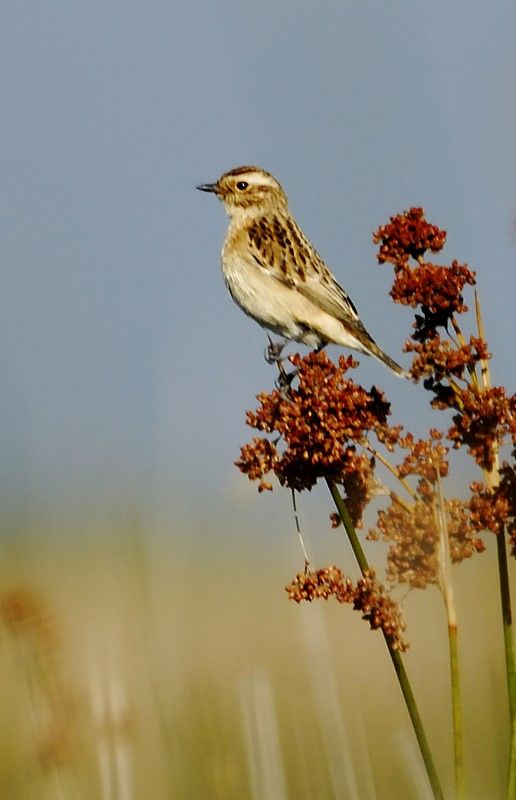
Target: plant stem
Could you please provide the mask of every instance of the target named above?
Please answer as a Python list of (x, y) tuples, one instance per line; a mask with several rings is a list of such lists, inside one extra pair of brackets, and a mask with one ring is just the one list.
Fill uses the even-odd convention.
[(510, 593), (507, 556), (504, 531), (501, 531), (496, 537), (500, 584), (501, 607), (502, 611), (503, 630), (505, 649), (505, 658), (510, 711), (512, 720), (514, 717), (515, 707), (515, 694), (516, 680), (513, 645), (512, 626), (512, 617)]
[[(505, 657), (506, 675), (511, 725), (511, 743), (508, 768), (507, 795), (507, 800), (516, 800), (516, 676), (513, 643), (512, 615), (505, 534), (505, 530), (501, 530), (496, 537), (503, 633)], [(499, 463), (498, 448), (496, 447), (494, 455), (494, 464), (491, 471), (484, 470), (484, 478), (487, 486), (492, 492), (499, 484)], [(480, 339), (485, 343), (485, 332), (478, 293), (475, 292), (475, 306), (478, 334)], [(488, 389), (491, 385), (491, 378), (488, 360), (482, 360), (481, 367), (482, 389)]]
[[(456, 320), (454, 315), (452, 315), (451, 320), (452, 325), (457, 335), (458, 340), (461, 347), (465, 347), (466, 342), (461, 330)], [(478, 380), (477, 375), (474, 368), (468, 366), (467, 369), (471, 377), (472, 383), (478, 389)]]
[(463, 746), (462, 729), (462, 716), (458, 653), (458, 630), (456, 624), (448, 623), (449, 652), (451, 685), (452, 699), (453, 730), (454, 750), (454, 765), (456, 800), (464, 800), (465, 796), (465, 779)]
[(372, 445), (368, 441), (363, 441), (363, 447), (367, 450), (389, 470), (396, 478), (406, 490), (413, 500), (417, 500), (417, 494), (406, 480), (400, 476), (399, 469), (395, 466), (380, 452)]
[[(398, 680), (412, 724), (435, 800), (443, 800), (444, 797), (417, 705), (404, 665), (400, 652), (394, 649), (388, 636), (384, 632), (384, 637)], [(354, 554), (363, 575), (370, 574), (370, 568), (345, 503), (335, 483), (329, 479), (325, 479), (347, 534)]]
[[(503, 529), (496, 537), (503, 627), (507, 681), (511, 719), (514, 728), (516, 688), (516, 678), (513, 645), (511, 600), (510, 592), (505, 534)], [(490, 471), (484, 470), (484, 479), (487, 486), (493, 492), (499, 484), (499, 464), (498, 445), (494, 444), (494, 464)], [(481, 340), (485, 342), (485, 334), (479, 296), (475, 291), (475, 303), (478, 333)], [(491, 387), (491, 377), (488, 361), (482, 361), (481, 368), (482, 383), (484, 390)]]
[(507, 800), (516, 800), (516, 726), (515, 711), (516, 677), (513, 644), (512, 617), (507, 555), (504, 530), (501, 530), (496, 537), (499, 574), (502, 617), (507, 685), (509, 701), (509, 706), (511, 721), (511, 738), (508, 769), (507, 786)]
[(515, 767), (516, 761), (516, 727), (513, 723), (512, 727), (511, 742), (510, 748), (509, 765), (507, 783), (507, 800), (514, 800), (516, 797), (516, 771)]
[[(474, 293), (476, 318), (478, 335), (482, 342), (486, 343), (484, 327), (480, 304), (480, 300), (478, 292), (475, 289)], [(481, 371), (481, 383), (485, 388), (490, 382), (490, 374), (487, 359), (481, 359), (480, 363)]]
[(516, 719), (515, 710), (516, 688), (516, 676), (513, 645), (512, 616), (505, 533), (503, 528), (496, 537), (502, 619), (507, 686), (511, 726), (511, 739), (509, 757), (507, 783), (507, 800), (516, 800)]
[(329, 479), (325, 479), (347, 534), (354, 554), (362, 574), (365, 575), (371, 571), (364, 552), (345, 503), (335, 483)]
[(439, 548), (438, 552), (439, 580), (447, 617), (452, 707), (453, 731), (455, 788), (456, 800), (465, 800), (465, 781), (462, 712), (460, 682), (458, 646), (458, 629), (451, 569), (451, 562), (449, 542), (449, 535), (445, 501), (439, 472), (437, 468), (436, 473), (436, 496), (434, 502), (434, 515), (437, 529), (439, 533)]

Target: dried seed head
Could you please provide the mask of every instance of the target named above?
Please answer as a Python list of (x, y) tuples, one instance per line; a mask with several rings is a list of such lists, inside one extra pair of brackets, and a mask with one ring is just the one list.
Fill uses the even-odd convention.
[(409, 647), (403, 636), (406, 627), (401, 617), (399, 606), (388, 594), (384, 586), (376, 580), (375, 574), (372, 570), (357, 581), (355, 587), (350, 578), (345, 577), (340, 569), (334, 566), (330, 566), (316, 570), (310, 569), (298, 574), (286, 588), (289, 598), (298, 603), (322, 598), (326, 600), (333, 596), (340, 603), (352, 604), (354, 609), (360, 612), (363, 618), (368, 621), (371, 629), (381, 629), (394, 650), (404, 651)]
[(379, 263), (391, 262), (397, 268), (403, 268), (411, 257), (418, 261), (428, 249), (435, 253), (443, 248), (446, 240), (446, 232), (427, 222), (424, 215), (424, 210), (419, 207), (412, 207), (409, 211), (392, 217), (387, 225), (381, 226), (373, 235), (373, 241), (380, 244), (378, 259)]
[(393, 444), (399, 436), (400, 428), (389, 428), (386, 421), (391, 409), (382, 392), (373, 386), (369, 392), (346, 376), (347, 371), (356, 365), (353, 359), (341, 357), (335, 365), (323, 351), (302, 357), (298, 355), (291, 356), (290, 361), (298, 371), (297, 378), (287, 395), (277, 389), (258, 395), (259, 407), (256, 411), (247, 413), (247, 424), (254, 428), (277, 437), (274, 443), (265, 437), (256, 437), (242, 448), (237, 467), (253, 480), (260, 480), (261, 489), (270, 487), (262, 481), (268, 472), (274, 472), (281, 484), (296, 490), (309, 489), (321, 478), (328, 478), (343, 486), (353, 521), (358, 524), (364, 507), (373, 492), (373, 462), (368, 456), (357, 452), (356, 445), (368, 433), (375, 432), (379, 439)]

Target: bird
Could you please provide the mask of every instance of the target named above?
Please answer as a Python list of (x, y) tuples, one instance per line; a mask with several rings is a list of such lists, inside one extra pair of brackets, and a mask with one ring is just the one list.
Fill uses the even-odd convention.
[(215, 194), (222, 202), (230, 220), (221, 255), (222, 274), (231, 297), (240, 308), (260, 325), (287, 340), (293, 340), (318, 350), (330, 343), (353, 349), (376, 358), (397, 375), (407, 377), (406, 371), (378, 346), (361, 321), (356, 307), (292, 216), (285, 191), (272, 174), (258, 167), (246, 165), (234, 168), (221, 175), (216, 182), (200, 184), (196, 188), (201, 191)]

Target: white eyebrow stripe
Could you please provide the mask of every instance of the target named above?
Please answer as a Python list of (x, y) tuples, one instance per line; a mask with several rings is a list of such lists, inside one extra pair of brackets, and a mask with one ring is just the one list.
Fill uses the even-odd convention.
[(277, 180), (270, 174), (262, 170), (249, 168), (247, 171), (241, 170), (231, 172), (221, 177), (229, 177), (238, 178), (238, 180), (247, 181), (256, 185), (265, 185), (274, 188), (281, 188)]

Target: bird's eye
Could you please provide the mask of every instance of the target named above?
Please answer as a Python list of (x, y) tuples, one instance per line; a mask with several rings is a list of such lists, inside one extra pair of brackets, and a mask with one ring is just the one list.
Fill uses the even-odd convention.
[(237, 183), (236, 186), (238, 190), (243, 191), (248, 188), (248, 183), (244, 181), (241, 181)]

